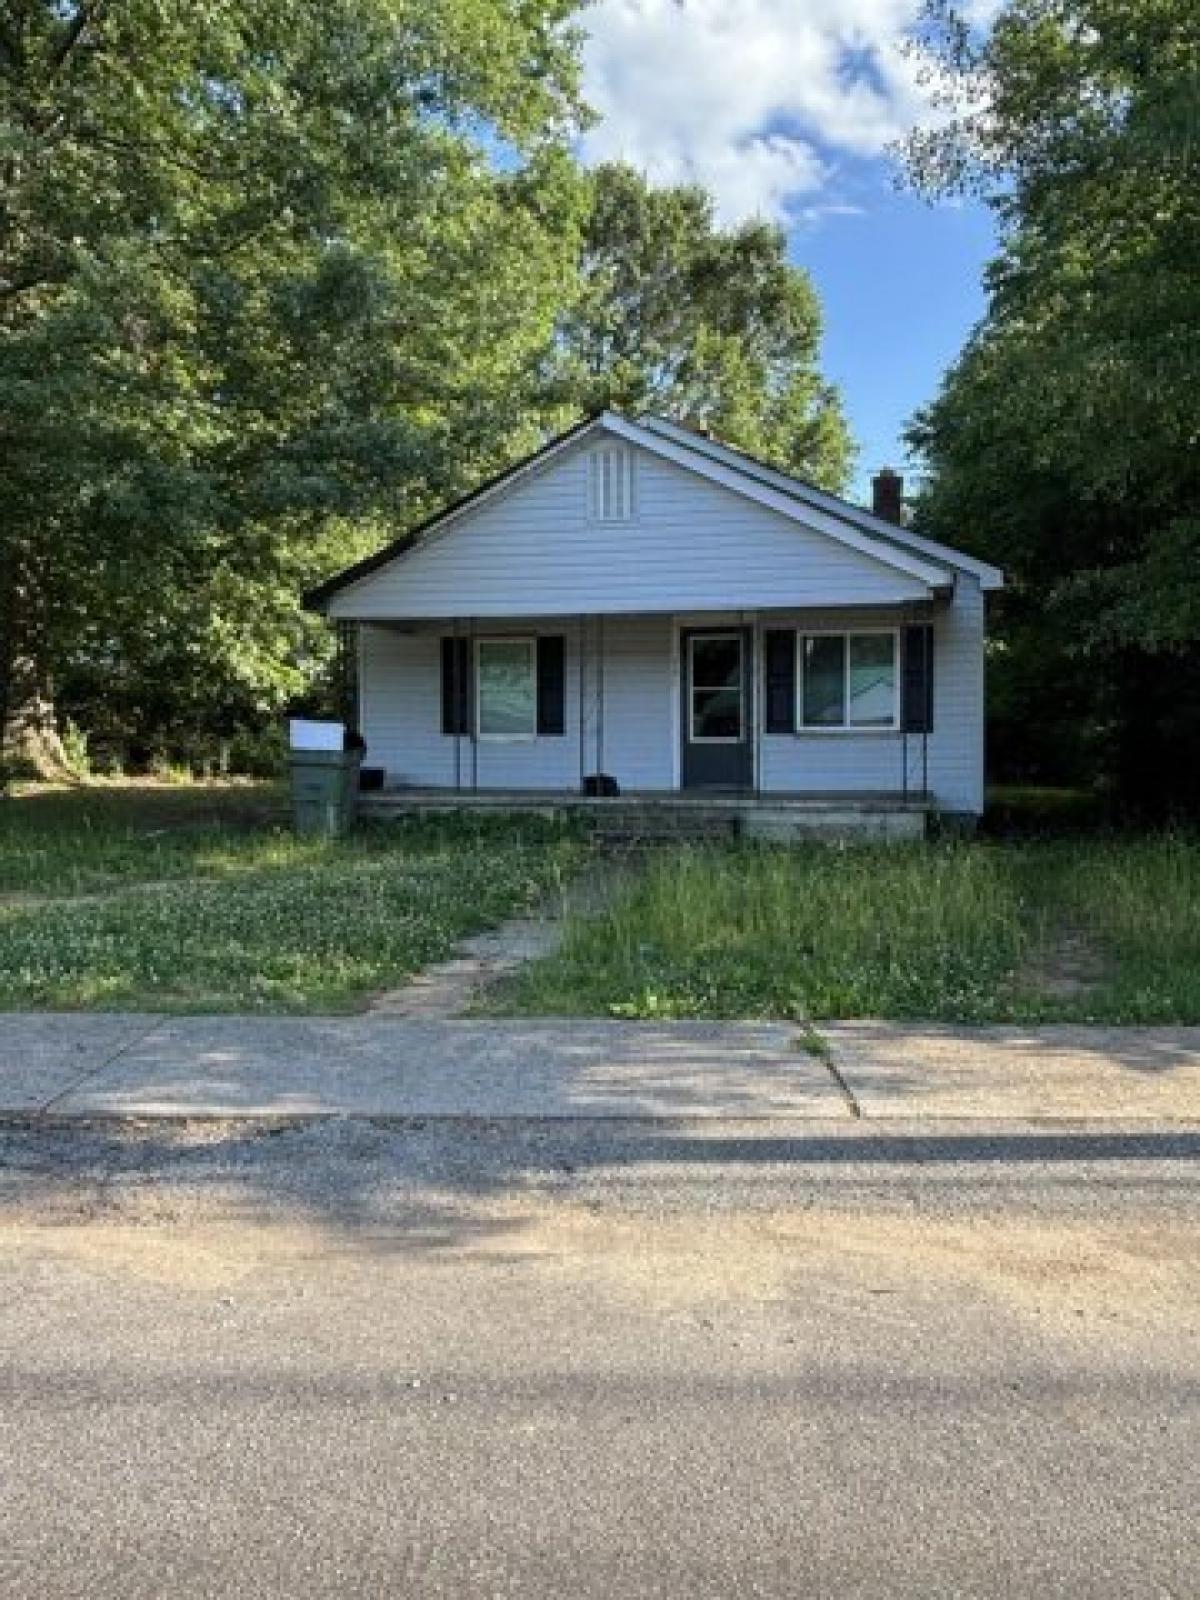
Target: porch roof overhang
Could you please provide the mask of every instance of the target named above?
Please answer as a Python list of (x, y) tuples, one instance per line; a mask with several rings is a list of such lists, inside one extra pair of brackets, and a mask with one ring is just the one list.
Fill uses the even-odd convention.
[(770, 604), (729, 604), (721, 607), (699, 606), (686, 600), (671, 606), (624, 608), (520, 605), (455, 613), (350, 612), (341, 608), (330, 608), (329, 620), (418, 630), (426, 628), (481, 627), (500, 622), (572, 622), (582, 618), (631, 619), (673, 618), (688, 622), (740, 620), (746, 622), (791, 617), (801, 614), (894, 615), (901, 612), (913, 618), (942, 608), (953, 599), (953, 585), (943, 589), (930, 589), (926, 596), (899, 595), (894, 599), (866, 602), (859, 598), (781, 601), (776, 596)]

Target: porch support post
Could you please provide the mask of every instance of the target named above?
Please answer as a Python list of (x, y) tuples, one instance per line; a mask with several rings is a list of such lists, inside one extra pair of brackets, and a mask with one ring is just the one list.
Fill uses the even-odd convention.
[(467, 669), (468, 682), (467, 688), (469, 711), (469, 725), (471, 745), (471, 793), (478, 789), (478, 743), (477, 710), (474, 693), (475, 671), (474, 633), (475, 629), (475, 618), (468, 618)]
[(922, 646), (926, 680), (929, 687), (928, 715), (924, 716), (922, 731), (922, 801), (927, 805), (929, 794), (928, 774), (929, 758), (929, 734), (933, 711), (933, 655), (934, 625), (931, 611), (931, 620), (928, 629), (924, 632)]
[(761, 616), (756, 612), (751, 631), (751, 659), (749, 675), (750, 693), (750, 713), (753, 719), (753, 791), (756, 797), (762, 793), (762, 744), (761, 740), (763, 713), (761, 631)]
[(580, 794), (584, 793), (586, 770), (585, 721), (586, 671), (586, 618), (581, 614), (577, 620), (578, 650), (578, 682), (577, 689), (578, 711), (578, 749)]
[(903, 608), (901, 614), (901, 629), (896, 669), (900, 677), (899, 689), (900, 699), (901, 748), (902, 756), (902, 802), (907, 805), (909, 786), (908, 757), (908, 736), (907, 719), (904, 713), (904, 695), (903, 672), (905, 628), (908, 622), (909, 614), (908, 608)]
[(460, 639), (460, 619), (456, 616), (453, 623), (452, 670), (451, 668), (454, 741), (454, 786), (456, 793), (461, 791), (461, 740), (462, 726), (461, 709), (463, 701), (463, 686), (459, 680), (462, 665), (459, 647)]
[(604, 618), (601, 614), (597, 620), (596, 708), (596, 764), (598, 773), (604, 772), (604, 702), (605, 684), (604, 680), (605, 662), (605, 629)]

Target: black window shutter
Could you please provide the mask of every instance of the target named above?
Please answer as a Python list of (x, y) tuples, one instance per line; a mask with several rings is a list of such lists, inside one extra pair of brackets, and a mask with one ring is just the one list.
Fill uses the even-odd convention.
[(934, 631), (931, 624), (905, 626), (902, 636), (902, 725), (905, 730), (915, 732), (930, 732), (933, 728), (933, 669)]
[(469, 641), (462, 637), (444, 636), (441, 640), (441, 714), (443, 735), (469, 734), (471, 730), (470, 707), (470, 664)]
[(537, 638), (537, 734), (549, 736), (562, 736), (565, 728), (565, 637), (560, 635), (552, 636), (546, 635)]
[(764, 634), (765, 670), (765, 733), (795, 733), (796, 667), (796, 632), (789, 630), (767, 630)]

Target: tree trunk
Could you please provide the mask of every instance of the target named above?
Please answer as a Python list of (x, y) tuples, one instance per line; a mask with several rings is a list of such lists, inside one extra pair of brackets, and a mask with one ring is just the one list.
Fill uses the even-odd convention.
[(0, 668), (0, 708), (2, 727), (0, 742), (0, 768), (52, 781), (74, 780), (77, 776), (68, 760), (58, 732), (50, 686), (33, 661), (24, 656)]
[(52, 678), (43, 648), (45, 608), (38, 603), (39, 587), (34, 581), (27, 551), (18, 538), (0, 545), (0, 665), (0, 789), (8, 776), (27, 775), (46, 780), (73, 780), (77, 775), (71, 768), (58, 731), (53, 701)]

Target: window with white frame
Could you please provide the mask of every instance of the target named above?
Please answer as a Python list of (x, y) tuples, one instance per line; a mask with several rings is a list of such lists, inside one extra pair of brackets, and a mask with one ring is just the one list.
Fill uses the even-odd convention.
[(738, 633), (693, 635), (688, 640), (690, 716), (689, 738), (692, 743), (739, 743), (743, 738), (743, 638)]
[(631, 520), (634, 514), (634, 456), (632, 450), (621, 444), (605, 444), (594, 449), (589, 455), (589, 517), (597, 522), (622, 522)]
[(799, 726), (803, 729), (849, 729), (896, 728), (899, 724), (898, 636), (894, 630), (800, 634), (798, 657), (799, 680)]
[(537, 728), (537, 679), (536, 644), (534, 638), (508, 638), (478, 639), (476, 650), (476, 725), (480, 739), (502, 739), (534, 738)]

